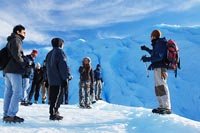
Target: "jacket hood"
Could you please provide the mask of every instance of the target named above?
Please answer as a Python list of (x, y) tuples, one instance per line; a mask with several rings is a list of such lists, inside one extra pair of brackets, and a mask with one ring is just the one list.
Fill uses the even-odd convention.
[(7, 37), (7, 41), (9, 41), (14, 38), (19, 38), (21, 40), (23, 39), (20, 37), (21, 36), (15, 33), (12, 33), (11, 35)]
[(65, 41), (60, 38), (53, 38), (51, 41), (53, 47), (60, 47), (61, 48), (63, 46), (64, 42)]

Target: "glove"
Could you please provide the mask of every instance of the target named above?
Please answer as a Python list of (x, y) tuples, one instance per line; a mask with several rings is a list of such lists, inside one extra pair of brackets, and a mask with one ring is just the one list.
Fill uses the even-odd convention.
[(68, 79), (69, 81), (73, 79), (73, 76), (69, 75)]
[(150, 57), (146, 57), (146, 55), (142, 56), (141, 60), (144, 62), (150, 62), (151, 60), (151, 58)]
[(29, 66), (33, 65), (33, 61), (29, 61), (28, 64)]
[(141, 50), (146, 50), (146, 52), (149, 48), (144, 45), (142, 47), (141, 45)]

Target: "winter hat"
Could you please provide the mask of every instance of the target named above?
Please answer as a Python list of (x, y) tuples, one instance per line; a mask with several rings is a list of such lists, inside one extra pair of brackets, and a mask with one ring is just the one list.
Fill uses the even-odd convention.
[(60, 47), (61, 48), (63, 46), (64, 42), (65, 41), (60, 38), (53, 38), (51, 41), (53, 47)]
[(161, 34), (160, 30), (154, 30), (153, 32), (152, 30), (151, 37), (155, 37), (157, 39), (161, 37)]
[(40, 69), (41, 67), (40, 63), (38, 63), (40, 62), (36, 63), (35, 67), (37, 68), (35, 69)]
[(89, 62), (90, 65), (91, 63), (91, 58), (89, 57), (85, 57), (85, 59), (84, 57), (82, 62), (84, 63), (84, 60), (86, 60), (90, 61)]
[(38, 53), (38, 51), (36, 50), (32, 50), (32, 53), (31, 54), (37, 55)]

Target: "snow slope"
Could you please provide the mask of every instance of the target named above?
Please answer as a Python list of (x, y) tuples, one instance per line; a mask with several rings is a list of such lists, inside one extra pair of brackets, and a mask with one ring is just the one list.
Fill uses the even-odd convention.
[[(154, 114), (151, 113), (151, 109), (147, 109), (140, 107), (141, 108), (129, 107), (123, 106), (110, 104), (103, 101), (99, 101), (94, 106), (93, 104), (93, 109), (80, 109), (75, 105), (64, 105), (60, 107), (60, 112), (65, 118), (61, 121), (49, 121), (48, 116), (49, 118), (48, 109), (48, 105), (35, 105), (27, 107), (21, 106), (20, 110), (18, 115), (25, 118), (25, 122), (22, 124), (11, 124), (0, 122), (0, 133), (13, 133), (11, 132), (19, 133), (42, 133), (46, 132), (51, 133), (63, 132), (76, 133), (86, 133), (117, 132), (124, 133), (122, 132), (137, 133), (182, 133), (180, 132), (189, 133), (196, 133), (200, 132), (200, 122), (198, 122), (184, 118), (174, 114), (170, 115), (163, 116)], [(2, 106), (2, 100), (0, 100), (0, 106)], [(2, 110), (0, 110), (0, 114), (2, 114)]]

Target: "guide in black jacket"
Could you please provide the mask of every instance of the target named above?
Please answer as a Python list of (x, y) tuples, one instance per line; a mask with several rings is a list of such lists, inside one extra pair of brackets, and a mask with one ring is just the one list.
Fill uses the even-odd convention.
[(167, 82), (168, 77), (167, 68), (167, 67), (164, 61), (165, 61), (167, 54), (167, 41), (165, 38), (161, 38), (161, 32), (158, 30), (154, 30), (153, 32), (152, 30), (151, 36), (152, 48), (154, 49), (151, 49), (145, 46), (141, 46), (141, 50), (144, 50), (148, 52), (152, 56), (148, 57), (144, 56), (140, 59), (144, 62), (150, 62), (152, 63), (149, 68), (150, 70), (154, 70), (155, 89), (155, 92), (158, 100), (159, 106), (159, 107), (152, 110), (153, 113), (166, 114), (171, 114), (171, 107), (170, 94)]

